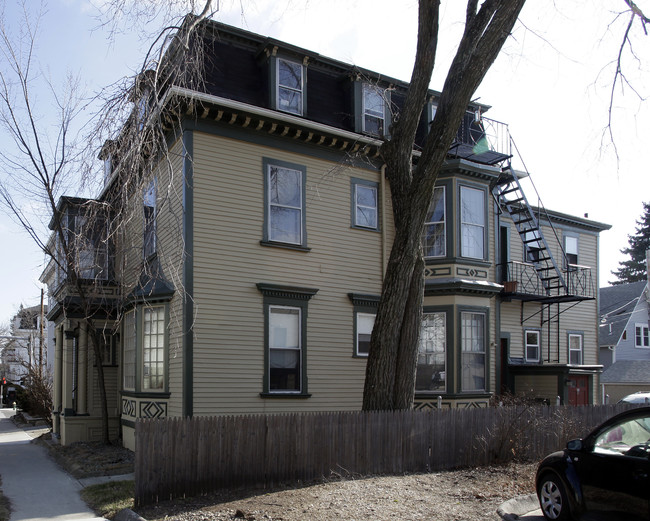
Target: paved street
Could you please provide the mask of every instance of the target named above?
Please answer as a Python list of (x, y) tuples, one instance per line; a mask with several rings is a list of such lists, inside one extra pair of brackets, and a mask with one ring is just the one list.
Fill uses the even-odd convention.
[(49, 457), (45, 448), (31, 443), (29, 432), (16, 427), (10, 419), (14, 413), (12, 409), (0, 409), (0, 475), (2, 479), (2, 490), (11, 502), (12, 508), (11, 521), (73, 520), (78, 521), (103, 519), (96, 516), (81, 499), (79, 493), (82, 487), (78, 481), (61, 470)]

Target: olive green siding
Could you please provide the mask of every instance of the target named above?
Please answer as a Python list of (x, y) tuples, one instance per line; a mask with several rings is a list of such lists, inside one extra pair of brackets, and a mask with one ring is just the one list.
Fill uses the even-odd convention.
[(558, 377), (555, 375), (518, 375), (515, 380), (514, 394), (548, 400), (550, 404), (555, 404), (558, 393)]
[[(193, 379), (195, 415), (232, 413), (346, 409), (359, 409), (366, 359), (353, 357), (353, 305), (347, 293), (380, 294), (382, 274), (382, 251), (391, 240), (392, 226), (387, 222), (386, 236), (375, 231), (350, 228), (350, 177), (381, 183), (380, 173), (374, 170), (345, 167), (335, 162), (199, 132), (194, 132), (194, 209), (194, 358)], [(262, 398), (264, 369), (264, 317), (263, 296), (256, 287), (257, 283), (317, 288), (318, 292), (308, 303), (306, 363), (309, 399)], [(264, 158), (300, 165), (306, 168), (305, 205), (307, 252), (281, 247), (262, 245), (264, 218)]]

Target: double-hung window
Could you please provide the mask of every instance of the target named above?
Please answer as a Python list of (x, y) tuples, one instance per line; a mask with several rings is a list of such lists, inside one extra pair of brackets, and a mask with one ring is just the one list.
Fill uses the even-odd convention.
[(416, 376), (416, 391), (433, 391), (446, 392), (446, 312), (441, 312), (423, 313), (418, 353)]
[(123, 389), (127, 391), (140, 392), (164, 392), (166, 388), (166, 367), (167, 333), (166, 329), (168, 304), (153, 304), (139, 303), (131, 310), (125, 313), (123, 321)]
[(571, 333), (568, 336), (568, 344), (569, 364), (576, 365), (583, 365), (583, 334)]
[(482, 391), (486, 390), (486, 317), (485, 313), (475, 312), (461, 312), (461, 390), (465, 392), (478, 391)]
[(148, 306), (143, 308), (143, 346), (142, 350), (143, 356), (143, 370), (142, 389), (147, 391), (152, 390), (164, 390), (164, 375), (165, 359), (164, 355), (165, 337), (165, 306)]
[(135, 390), (136, 372), (136, 345), (137, 341), (136, 322), (136, 314), (134, 309), (125, 314), (123, 324), (123, 388), (126, 390)]
[(524, 332), (525, 344), (525, 360), (528, 362), (539, 362), (540, 358), (541, 344), (540, 340), (541, 336), (540, 331), (536, 330), (527, 330)]
[(378, 184), (373, 182), (357, 179), (352, 179), (352, 198), (353, 226), (375, 230), (379, 228), (378, 221)]
[(486, 218), (485, 209), (485, 191), (465, 186), (461, 186), (460, 191), (460, 209), (461, 231), (461, 256), (466, 258), (485, 259), (485, 222)]
[(300, 115), (304, 115), (304, 105), (303, 101), (304, 93), (304, 69), (302, 64), (279, 58), (276, 61), (277, 93), (276, 104), (276, 108), (282, 111)]
[(564, 242), (566, 263), (568, 269), (574, 269), (578, 264), (579, 259), (578, 252), (578, 238), (574, 236), (564, 236)]
[(650, 348), (650, 332), (649, 328), (647, 324), (637, 323), (635, 326), (635, 348)]
[(434, 188), (433, 198), (427, 213), (423, 235), (423, 249), (425, 258), (442, 257), (446, 256), (446, 214), (445, 187), (442, 186)]
[(148, 185), (144, 192), (143, 199), (143, 253), (145, 259), (147, 258), (156, 252), (156, 180), (154, 179)]
[(529, 263), (537, 263), (540, 258), (540, 252), (543, 248), (542, 237), (538, 229), (533, 229), (524, 232), (522, 236), (524, 241), (524, 262)]
[(301, 328), (301, 309), (296, 307), (270, 306), (269, 311), (269, 388), (270, 392), (300, 392), (302, 388), (302, 351)]
[(356, 324), (355, 325), (356, 336), (355, 340), (355, 356), (368, 356), (369, 352), (371, 336), (375, 321), (375, 314), (357, 312), (355, 315)]
[(307, 318), (308, 302), (318, 289), (284, 286), (262, 283), (258, 283), (257, 288), (264, 296), (265, 323), (264, 328), (265, 333), (264, 348), (265, 348), (263, 386), (262, 396), (285, 395), (299, 395), (307, 398), (307, 373), (306, 369), (307, 335)]
[(365, 83), (363, 85), (363, 95), (362, 99), (363, 107), (363, 113), (362, 130), (366, 133), (378, 136), (384, 135), (385, 131), (385, 103), (383, 91), (376, 86)]
[(275, 243), (281, 243), (298, 246), (306, 246), (305, 221), (305, 182), (306, 172), (305, 168), (283, 162), (265, 159), (265, 190), (266, 200), (264, 241)]

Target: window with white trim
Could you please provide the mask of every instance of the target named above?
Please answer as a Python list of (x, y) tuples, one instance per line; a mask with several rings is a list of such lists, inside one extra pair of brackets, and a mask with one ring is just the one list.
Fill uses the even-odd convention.
[(353, 198), (353, 226), (375, 230), (378, 229), (378, 187), (377, 183), (371, 182), (366, 182), (362, 180), (352, 180)]
[(441, 312), (423, 313), (418, 352), (416, 375), (416, 391), (433, 391), (446, 392), (446, 312)]
[(299, 115), (303, 115), (304, 78), (304, 69), (302, 64), (284, 59), (280, 58), (276, 59), (277, 89), (276, 107), (279, 110)]
[(442, 257), (446, 256), (446, 191), (444, 186), (434, 188), (433, 197), (427, 213), (423, 235), (423, 249), (425, 258)]
[(355, 316), (356, 323), (355, 328), (356, 332), (355, 353), (356, 356), (368, 356), (372, 331), (374, 327), (376, 314), (357, 312)]
[(567, 268), (578, 265), (579, 259), (578, 237), (566, 235), (564, 237), (564, 244), (566, 260)]
[(136, 342), (137, 338), (136, 325), (136, 314), (134, 309), (125, 314), (123, 324), (123, 389), (128, 390), (135, 390), (136, 370)]
[(647, 324), (637, 323), (635, 326), (635, 348), (650, 348), (650, 330)]
[(529, 230), (523, 233), (522, 236), (524, 243), (524, 262), (529, 263), (535, 263), (539, 261), (540, 257), (540, 251), (544, 248), (540, 230), (534, 229), (533, 230)]
[(461, 256), (466, 258), (485, 259), (485, 192), (482, 190), (465, 186), (460, 186), (460, 210), (461, 232)]
[(525, 344), (525, 360), (528, 362), (539, 362), (540, 358), (541, 339), (541, 335), (540, 331), (536, 330), (527, 330), (524, 332)]
[(266, 220), (265, 240), (272, 242), (283, 243), (295, 245), (305, 245), (304, 225), (305, 221), (304, 208), (305, 187), (304, 186), (306, 171), (293, 168), (280, 162), (274, 163), (268, 161), (266, 165), (265, 182), (267, 199), (265, 216)]
[(301, 309), (296, 307), (276, 306), (269, 306), (269, 336), (268, 340), (269, 352), (269, 392), (298, 392), (302, 391), (301, 314)]
[(569, 364), (574, 365), (583, 365), (583, 334), (569, 334), (568, 337)]
[(461, 390), (465, 392), (472, 391), (482, 391), (486, 390), (486, 314), (478, 312), (461, 312)]

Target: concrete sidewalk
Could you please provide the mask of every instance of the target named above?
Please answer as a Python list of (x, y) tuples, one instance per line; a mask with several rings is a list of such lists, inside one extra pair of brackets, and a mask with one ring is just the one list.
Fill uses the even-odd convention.
[(0, 409), (0, 474), (2, 478), (2, 490), (11, 502), (11, 512), (10, 521), (72, 520), (77, 521), (105, 519), (96, 516), (80, 498), (81, 483), (60, 469), (49, 456), (45, 448), (30, 442), (32, 438), (29, 433), (38, 431), (23, 430), (16, 427), (10, 418), (15, 412), (11, 409)]

